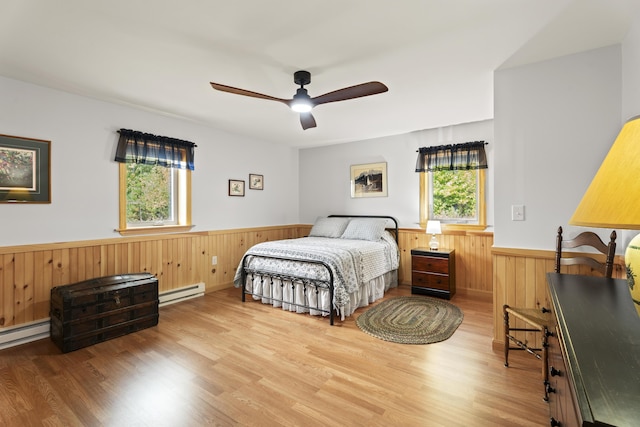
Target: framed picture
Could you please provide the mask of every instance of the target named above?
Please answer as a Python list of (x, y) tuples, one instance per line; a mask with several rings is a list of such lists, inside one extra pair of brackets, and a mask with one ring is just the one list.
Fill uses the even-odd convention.
[(229, 196), (244, 196), (245, 194), (245, 181), (243, 180), (238, 180), (230, 179), (229, 181), (229, 185), (228, 192)]
[(0, 135), (0, 203), (51, 203), (50, 190), (50, 141), (34, 139), (5, 135)]
[(387, 188), (387, 165), (385, 161), (381, 163), (373, 163), (356, 165), (352, 165), (350, 170), (351, 184), (351, 198), (376, 197), (386, 197), (388, 193)]
[(263, 175), (253, 174), (249, 174), (249, 187), (250, 189), (259, 190), (263, 190), (264, 186), (263, 187), (264, 180)]

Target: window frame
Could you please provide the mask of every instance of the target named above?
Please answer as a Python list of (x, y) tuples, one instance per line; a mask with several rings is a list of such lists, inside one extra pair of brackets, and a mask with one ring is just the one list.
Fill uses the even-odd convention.
[(128, 226), (127, 221), (126, 209), (127, 179), (127, 163), (119, 163), (119, 228), (116, 230), (122, 235), (135, 235), (150, 234), (167, 233), (188, 231), (193, 227), (191, 216), (191, 203), (192, 199), (191, 188), (191, 170), (187, 169), (175, 169), (177, 180), (177, 188), (178, 194), (176, 195), (177, 207), (177, 224), (172, 224), (134, 227)]
[[(487, 228), (486, 221), (486, 173), (487, 169), (477, 169), (478, 173), (478, 224), (447, 223), (443, 222), (441, 225), (443, 230), (483, 230)], [(419, 189), (420, 193), (419, 208), (419, 223), (422, 228), (426, 228), (426, 224), (429, 219), (430, 178), (427, 174), (432, 172), (419, 172)]]

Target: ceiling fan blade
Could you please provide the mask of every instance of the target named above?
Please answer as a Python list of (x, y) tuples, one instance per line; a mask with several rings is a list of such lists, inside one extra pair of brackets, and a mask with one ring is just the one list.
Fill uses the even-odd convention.
[(296, 93), (292, 99), (285, 99), (226, 85), (210, 82), (213, 89), (233, 94), (268, 100), (276, 101), (285, 104), (295, 111), (309, 111), (299, 113), (301, 123), (303, 130), (316, 127), (316, 123), (315, 119), (309, 110), (318, 105), (373, 95), (388, 91), (387, 86), (380, 82), (374, 81), (348, 87), (327, 93), (314, 98), (310, 98), (304, 86), (310, 83), (310, 73), (306, 71), (299, 71), (294, 74), (294, 82), (300, 86)]
[(347, 100), (382, 93), (388, 91), (388, 87), (382, 83), (373, 81), (345, 88), (334, 91), (315, 97), (311, 99), (314, 105), (318, 105), (327, 103)]
[(306, 113), (300, 113), (300, 120), (303, 130), (310, 128), (316, 127), (316, 122), (313, 116), (310, 112)]
[(271, 96), (247, 90), (233, 87), (212, 82), (210, 82), (211, 86), (215, 89), (221, 91), (241, 95), (257, 98), (276, 101), (284, 103), (288, 105), (291, 100), (284, 99)]

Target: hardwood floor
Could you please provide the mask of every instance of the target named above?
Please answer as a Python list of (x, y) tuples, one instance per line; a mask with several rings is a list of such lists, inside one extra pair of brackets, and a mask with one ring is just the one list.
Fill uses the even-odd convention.
[[(492, 350), (492, 302), (475, 300), (458, 294), (451, 300), (464, 311), (464, 321), (449, 340), (431, 345), (400, 345), (379, 340), (361, 332), (353, 320), (366, 309), (359, 309), (351, 318), (330, 327), (327, 319), (285, 312), (257, 302), (241, 302), (238, 289), (227, 289), (160, 309), (160, 325), (63, 355), (48, 338), (0, 352), (0, 424), (10, 426), (273, 426), (537, 426), (548, 425), (548, 406), (542, 400), (540, 362), (528, 354), (512, 352), (509, 369), (504, 367), (502, 352)], [(387, 297), (410, 294), (408, 285), (387, 293)]]

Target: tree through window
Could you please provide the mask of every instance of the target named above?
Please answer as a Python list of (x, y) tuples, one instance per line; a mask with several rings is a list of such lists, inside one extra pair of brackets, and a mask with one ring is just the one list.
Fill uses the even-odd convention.
[(469, 223), (477, 223), (478, 219), (479, 206), (478, 199), (478, 170), (467, 170), (461, 171), (455, 170), (453, 171), (438, 171), (430, 172), (431, 177), (430, 184), (429, 219), (435, 219), (444, 222)]
[(172, 231), (176, 228), (187, 229), (191, 227), (191, 177), (190, 173), (193, 168), (193, 150), (196, 145), (190, 142), (123, 129), (121, 129), (119, 142), (116, 152), (116, 161), (120, 162), (120, 234), (127, 231), (136, 232), (151, 227), (156, 231), (160, 226)]
[(420, 224), (425, 227), (427, 219), (436, 219), (446, 224), (453, 224), (482, 227), (486, 227), (485, 186), (485, 172), (487, 165), (483, 141), (478, 141), (459, 144), (420, 148), (415, 171), (420, 173)]
[(177, 189), (175, 183), (177, 179), (175, 169), (152, 165), (129, 163), (126, 167), (127, 172), (126, 205), (127, 225), (132, 226), (172, 224), (176, 224), (177, 200)]

